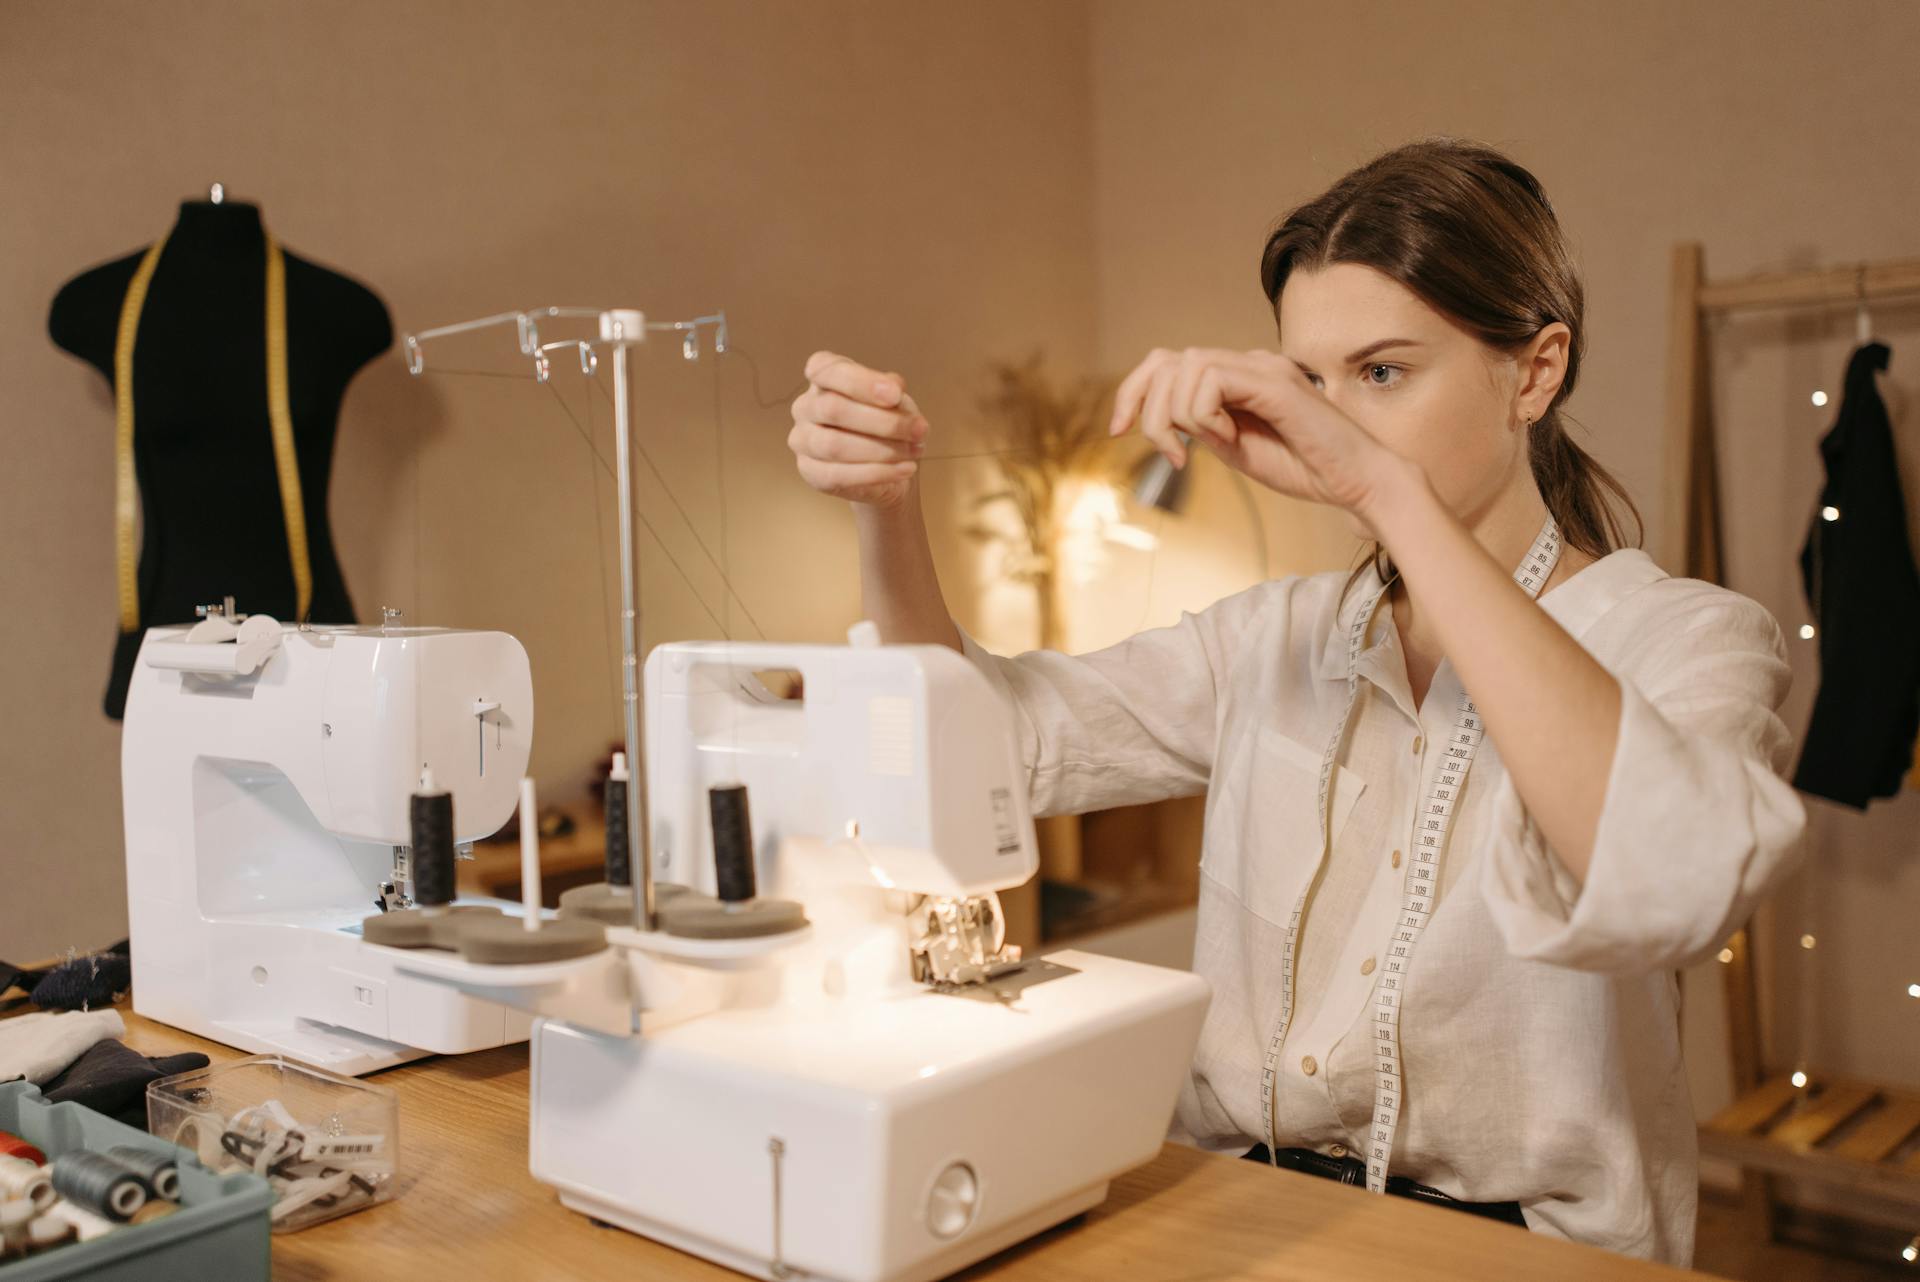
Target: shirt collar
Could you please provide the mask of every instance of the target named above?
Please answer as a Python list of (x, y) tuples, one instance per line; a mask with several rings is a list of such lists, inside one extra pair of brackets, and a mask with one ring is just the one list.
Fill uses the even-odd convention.
[[(1539, 597), (1540, 606), (1568, 633), (1578, 639), (1615, 606), (1642, 587), (1668, 576), (1641, 548), (1619, 549), (1587, 566)], [(1363, 608), (1381, 583), (1376, 570), (1369, 565), (1347, 590), (1323, 644), (1315, 672), (1320, 678), (1344, 681), (1347, 675), (1347, 636), (1356, 614)]]
[(1651, 583), (1669, 577), (1641, 548), (1623, 548), (1615, 551), (1589, 565), (1543, 595), (1539, 600), (1541, 607), (1574, 638), (1579, 639), (1596, 623), (1629, 596)]
[[(1369, 562), (1357, 576), (1350, 575), (1333, 621), (1324, 639), (1316, 671), (1319, 677), (1335, 680), (1345, 680), (1347, 673), (1347, 649), (1349, 632), (1359, 612), (1366, 607), (1381, 586), (1382, 580), (1375, 565)], [(1381, 623), (1377, 615), (1372, 629), (1376, 632)], [(1367, 641), (1363, 641), (1362, 650), (1369, 649), (1371, 632)], [(1382, 613), (1386, 609), (1382, 601)]]

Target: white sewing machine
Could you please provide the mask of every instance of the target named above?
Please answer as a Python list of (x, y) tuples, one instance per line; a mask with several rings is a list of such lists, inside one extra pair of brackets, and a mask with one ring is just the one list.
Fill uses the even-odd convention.
[(362, 948), (359, 925), (381, 898), (404, 905), (408, 891), (409, 800), (425, 762), (454, 797), (458, 840), (467, 843), (496, 831), (514, 810), (533, 730), (531, 676), (525, 651), (506, 633), (396, 627), (292, 627), (265, 616), (231, 619), (231, 605), (193, 626), (150, 629), (136, 665), (125, 712), (122, 765), (134, 1008), (141, 1014), (250, 1052), (278, 1052), (353, 1075), (432, 1053), (459, 1053), (525, 1040), (531, 1021), (517, 1012), (394, 973), (377, 951)]
[[(852, 647), (688, 644), (658, 646), (646, 662), (648, 773), (659, 929), (609, 927), (605, 952), (555, 964), (480, 966), (449, 952), (386, 950), (395, 969), (546, 1015), (533, 1028), (530, 1169), (571, 1208), (758, 1277), (910, 1282), (943, 1276), (1102, 1202), (1113, 1177), (1157, 1154), (1198, 1034), (1209, 990), (1195, 975), (1070, 951), (1020, 962), (1003, 947), (996, 892), (1025, 882), (1037, 866), (1026, 784), (1006, 707), (977, 669), (944, 647), (877, 647), (866, 624)], [(760, 892), (800, 903), (807, 919), (770, 934), (713, 937), (716, 905), (708, 788), (746, 784)], [(778, 698), (760, 675), (800, 676), (799, 697)]]

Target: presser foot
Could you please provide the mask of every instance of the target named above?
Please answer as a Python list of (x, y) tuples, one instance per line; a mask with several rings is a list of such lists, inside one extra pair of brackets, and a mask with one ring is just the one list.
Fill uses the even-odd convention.
[(1005, 927), (993, 895), (961, 899), (926, 895), (911, 911), (912, 936), (910, 946), (911, 974), (916, 981), (942, 990), (986, 983), (1020, 968), (1022, 955), (1019, 946), (1004, 944)]

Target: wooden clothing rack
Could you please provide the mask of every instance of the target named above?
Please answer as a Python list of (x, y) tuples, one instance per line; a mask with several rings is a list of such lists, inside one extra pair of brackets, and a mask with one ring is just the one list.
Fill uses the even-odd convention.
[(1858, 305), (1884, 299), (1920, 296), (1920, 258), (1787, 273), (1766, 273), (1711, 284), (1704, 278), (1704, 248), (1695, 241), (1675, 246), (1671, 274), (1669, 374), (1665, 442), (1668, 483), (1665, 492), (1665, 539), (1660, 560), (1672, 572), (1719, 583), (1722, 569), (1715, 454), (1705, 321), (1712, 314), (1763, 308)]
[[(1807, 1068), (1798, 1082), (1794, 1073), (1765, 1073), (1758, 1002), (1749, 932), (1743, 927), (1722, 950), (1735, 1101), (1701, 1127), (1701, 1152), (1738, 1161), (1746, 1171), (1744, 1190), (1749, 1208), (1768, 1237), (1774, 1234), (1776, 1202), (1771, 1177), (1786, 1175), (1870, 1192), (1884, 1199), (1920, 1207), (1920, 1093), (1838, 1078)], [(1875, 300), (1920, 296), (1920, 258), (1712, 281), (1705, 279), (1703, 246), (1685, 241), (1674, 248), (1671, 273), (1669, 374), (1665, 442), (1667, 476), (1663, 562), (1672, 572), (1720, 583), (1723, 571), (1719, 497), (1705, 321), (1713, 314), (1760, 308), (1862, 306)]]

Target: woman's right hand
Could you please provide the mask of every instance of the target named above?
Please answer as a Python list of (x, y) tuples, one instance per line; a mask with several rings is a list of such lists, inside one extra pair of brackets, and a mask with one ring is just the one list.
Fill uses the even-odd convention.
[(806, 363), (807, 388), (791, 405), (794, 424), (788, 440), (803, 479), (819, 492), (877, 508), (896, 508), (908, 495), (929, 428), (898, 374), (876, 371), (830, 352), (817, 352)]

